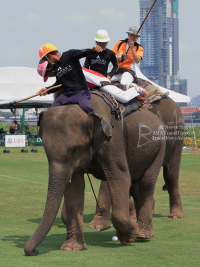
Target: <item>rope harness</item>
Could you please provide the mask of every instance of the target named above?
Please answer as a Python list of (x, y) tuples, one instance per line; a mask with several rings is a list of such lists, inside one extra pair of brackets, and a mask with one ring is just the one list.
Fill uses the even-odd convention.
[(90, 92), (94, 94), (95, 94), (103, 98), (106, 103), (111, 109), (110, 125), (114, 128), (115, 117), (116, 118), (119, 120), (123, 118), (122, 113), (122, 104), (118, 103), (114, 96), (113, 96), (110, 94), (106, 93), (99, 89), (97, 90), (96, 91), (95, 89)]

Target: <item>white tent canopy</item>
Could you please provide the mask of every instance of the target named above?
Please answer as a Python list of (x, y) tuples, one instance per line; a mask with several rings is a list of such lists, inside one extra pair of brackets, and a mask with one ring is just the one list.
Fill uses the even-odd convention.
[[(43, 82), (43, 78), (37, 74), (37, 68), (17, 67), (7, 67), (3, 68), (0, 68), (0, 108), (9, 108), (9, 103), (18, 100), (28, 97), (37, 93), (41, 88), (45, 87), (50, 86), (55, 82), (55, 78), (51, 78), (45, 83)], [(44, 105), (51, 105), (53, 101), (53, 93), (42, 97), (38, 96), (27, 101), (22, 103), (27, 105), (29, 107), (38, 107)], [(15, 107), (22, 107), (18, 103)]]
[[(46, 83), (43, 82), (43, 78), (37, 74), (37, 68), (17, 67), (6, 67), (4, 68), (0, 68), (0, 109), (10, 108), (10, 104), (17, 100), (19, 100), (28, 97), (37, 93), (41, 88), (45, 87), (50, 86), (55, 82), (55, 78), (49, 78)], [(52, 104), (54, 97), (52, 93), (48, 95), (42, 97), (38, 96), (26, 101), (16, 104), (15, 108), (29, 108), (49, 106)], [(150, 81), (153, 84), (157, 86), (164, 93), (168, 92), (170, 97), (176, 102), (190, 102), (190, 97), (183, 95), (167, 89), (159, 86)], [(144, 80), (148, 80), (140, 71), (136, 65), (136, 74), (139, 78), (143, 78)]]

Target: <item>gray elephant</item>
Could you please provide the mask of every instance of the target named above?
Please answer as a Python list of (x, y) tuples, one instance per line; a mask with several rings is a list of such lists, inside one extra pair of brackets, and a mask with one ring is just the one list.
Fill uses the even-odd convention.
[[(168, 190), (169, 196), (170, 212), (168, 217), (173, 218), (183, 218), (184, 216), (180, 195), (179, 188), (179, 175), (181, 158), (184, 139), (184, 119), (182, 115), (181, 111), (177, 104), (169, 97), (165, 97), (152, 103), (153, 108), (149, 110), (157, 115), (161, 120), (165, 128), (166, 134), (166, 145), (165, 156), (163, 162), (163, 174), (166, 185)], [(96, 213), (93, 220), (88, 224), (89, 228), (101, 228), (105, 225), (107, 226), (111, 224), (110, 219), (110, 213), (111, 201), (107, 183), (106, 181), (102, 181), (100, 186), (98, 198), (98, 203), (101, 209), (100, 213), (97, 206), (96, 209)], [(62, 213), (62, 219), (65, 224), (66, 222), (66, 215), (63, 208)], [(130, 200), (129, 206), (130, 205), (131, 213), (132, 215), (134, 210), (132, 201)], [(102, 216), (104, 217), (104, 224), (102, 220)]]
[[(63, 195), (65, 200), (65, 212), (67, 215), (67, 238), (65, 243), (61, 246), (61, 250), (70, 251), (78, 251), (88, 249), (84, 239), (83, 222), (84, 194), (84, 173), (90, 173), (98, 179), (107, 181), (112, 202), (112, 221), (117, 233), (120, 242), (124, 244), (135, 241), (136, 237), (146, 238), (150, 238), (154, 236), (152, 225), (152, 205), (154, 190), (159, 171), (163, 161), (165, 149), (165, 141), (163, 137), (163, 125), (159, 118), (154, 114), (145, 109), (137, 111), (124, 118), (124, 121), (116, 121), (111, 140), (111, 127), (108, 122), (110, 118), (110, 109), (100, 97), (92, 95), (92, 105), (95, 110), (96, 114), (86, 114), (76, 105), (70, 105), (51, 108), (45, 112), (41, 120), (40, 133), (48, 160), (49, 166), (49, 181), (46, 205), (42, 219), (38, 227), (33, 235), (26, 244), (24, 249), (26, 255), (37, 255), (36, 247), (41, 243), (51, 228), (60, 206)], [(130, 194), (135, 199), (137, 214), (137, 221), (132, 221), (129, 215), (129, 198)], [(153, 136), (156, 131), (157, 140), (153, 140)]]

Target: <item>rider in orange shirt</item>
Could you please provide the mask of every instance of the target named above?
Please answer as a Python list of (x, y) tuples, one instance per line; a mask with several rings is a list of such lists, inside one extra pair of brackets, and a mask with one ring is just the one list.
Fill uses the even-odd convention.
[(122, 79), (120, 83), (127, 86), (127, 87), (134, 81), (135, 71), (135, 64), (139, 63), (143, 56), (144, 51), (141, 45), (136, 42), (136, 41), (140, 36), (137, 32), (138, 28), (135, 26), (131, 26), (127, 32), (125, 32), (129, 34), (127, 39), (118, 41), (112, 49), (112, 50), (115, 54), (118, 61), (118, 69), (114, 76), (113, 75), (112, 80), (118, 79)]

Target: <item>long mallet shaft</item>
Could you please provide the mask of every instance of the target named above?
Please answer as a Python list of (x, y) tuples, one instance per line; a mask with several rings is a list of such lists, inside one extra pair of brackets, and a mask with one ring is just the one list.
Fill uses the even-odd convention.
[(148, 17), (155, 4), (157, 0), (155, 0), (148, 12), (144, 19), (137, 32), (136, 35), (139, 33), (144, 23)]
[[(137, 33), (138, 35), (144, 23), (148, 17), (155, 4), (157, 0), (155, 0), (148, 12), (144, 19), (142, 23), (137, 31), (136, 35), (137, 37)], [(128, 51), (130, 47), (129, 46), (125, 54), (127, 55), (128, 53)]]
[[(19, 100), (15, 101), (13, 104), (17, 103), (30, 99), (39, 95), (39, 93), (37, 93), (33, 95)], [(54, 86), (47, 89), (47, 91), (51, 91), (50, 90), (63, 86), (62, 85), (62, 84), (55, 86)]]

